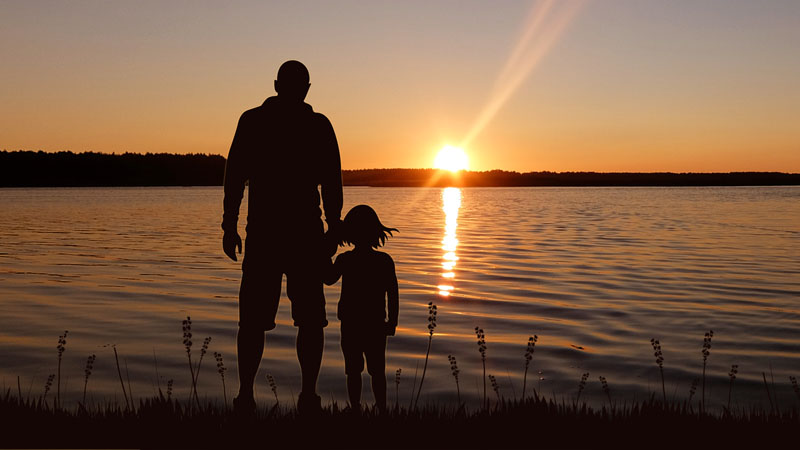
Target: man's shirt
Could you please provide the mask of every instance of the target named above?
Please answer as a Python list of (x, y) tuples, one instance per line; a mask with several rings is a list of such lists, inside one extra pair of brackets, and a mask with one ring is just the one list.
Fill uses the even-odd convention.
[(259, 107), (246, 111), (240, 118), (226, 164), (224, 187), (224, 211), (222, 227), (227, 231), (236, 230), (240, 205), (246, 182), (249, 186), (247, 229), (248, 237), (255, 234), (292, 236), (320, 228), (320, 189), (326, 220), (330, 223), (340, 219), (343, 198), (340, 155), (334, 130), (328, 119), (322, 114), (314, 112), (310, 105), (303, 102), (288, 101), (277, 96), (269, 98)]

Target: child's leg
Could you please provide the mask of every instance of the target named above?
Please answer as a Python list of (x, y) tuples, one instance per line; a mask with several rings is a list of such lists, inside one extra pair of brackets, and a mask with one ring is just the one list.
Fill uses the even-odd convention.
[(376, 405), (381, 410), (386, 410), (386, 388), (385, 361), (386, 337), (382, 333), (380, 337), (376, 337), (373, 343), (365, 354), (366, 358), (368, 372), (371, 376), (371, 385)]
[(360, 346), (360, 340), (358, 335), (353, 333), (352, 330), (343, 324), (341, 328), (341, 346), (343, 353), (345, 365), (346, 383), (350, 405), (354, 409), (360, 409), (360, 403), (362, 387), (361, 375), (364, 368), (364, 358), (362, 349)]

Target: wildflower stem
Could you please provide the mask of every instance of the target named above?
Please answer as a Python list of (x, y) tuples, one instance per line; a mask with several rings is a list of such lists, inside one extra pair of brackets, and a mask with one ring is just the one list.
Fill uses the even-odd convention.
[(130, 409), (130, 405), (122, 377), (118, 358), (118, 354), (116, 349), (116, 345), (112, 345), (113, 350), (114, 350), (116, 366), (118, 373), (119, 379), (126, 402), (127, 409)]
[(429, 341), (427, 347), (426, 355), (422, 375), (420, 379), (420, 383), (417, 389), (416, 398), (414, 404), (415, 409), (418, 405), (419, 398), (421, 393), (421, 389), (424, 381), (431, 347), (432, 341), (432, 333), (429, 337)]
[(733, 383), (733, 379), (731, 379), (729, 385), (729, 391), (728, 395), (727, 408), (729, 412), (730, 410), (731, 396)]
[(486, 358), (482, 359), (483, 373), (483, 398), (484, 408), (488, 409), (488, 399), (486, 393), (486, 368), (485, 359)]
[(192, 388), (190, 392), (190, 398), (189, 400), (191, 404), (191, 401), (192, 397), (195, 397), (195, 401), (197, 405), (199, 409), (199, 402), (194, 394), (195, 394), (195, 389), (194, 391), (195, 383), (195, 375), (191, 359), (191, 354), (189, 353), (187, 354), (188, 358), (188, 361), (192, 383)]
[(705, 410), (705, 378), (706, 366), (706, 362), (704, 359), (703, 366), (702, 376), (701, 395), (701, 413), (706, 411)]
[(227, 393), (226, 389), (225, 380), (226, 379), (222, 378), (223, 390), (224, 401), (227, 406)]
[(429, 338), (422, 375), (420, 380), (420, 384), (417, 389), (417, 394), (414, 403), (414, 407), (417, 407), (421, 391), (425, 376), (430, 353), (434, 331), (434, 330), (437, 325), (436, 321), (437, 315), (437, 306), (430, 302), (429, 301), (428, 306), (429, 313), (428, 324)]
[(56, 402), (55, 404), (56, 408), (60, 408), (60, 387), (61, 361), (61, 357), (60, 354), (58, 359), (57, 378), (57, 393)]
[(765, 387), (770, 405), (770, 412), (774, 411), (774, 405), (770, 391), (769, 386), (766, 379), (765, 372), (762, 372), (762, 375)]
[(526, 363), (525, 367), (523, 379), (523, 383), (522, 396), (523, 401), (525, 400), (526, 388), (527, 376), (528, 370), (528, 366)]

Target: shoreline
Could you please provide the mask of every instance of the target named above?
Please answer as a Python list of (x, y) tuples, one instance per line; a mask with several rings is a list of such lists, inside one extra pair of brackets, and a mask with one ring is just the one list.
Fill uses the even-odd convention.
[[(226, 161), (222, 155), (130, 153), (119, 154), (58, 152), (9, 151), (3, 150), (0, 154), (0, 187), (113, 187), (222, 186)], [(343, 186), (398, 187), (665, 187), (800, 186), (800, 173), (746, 171), (742, 172), (604, 172), (582, 171), (555, 172), (547, 171), (518, 172), (501, 170), (452, 172), (436, 169), (414, 169), (402, 168), (342, 170)]]

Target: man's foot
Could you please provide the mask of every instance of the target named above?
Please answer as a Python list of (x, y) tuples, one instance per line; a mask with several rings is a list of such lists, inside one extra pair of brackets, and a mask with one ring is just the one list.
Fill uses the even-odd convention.
[(256, 410), (256, 405), (255, 400), (251, 397), (244, 397), (238, 396), (233, 399), (233, 410), (235, 415), (242, 417), (254, 417)]
[(344, 413), (347, 415), (354, 416), (360, 416), (362, 412), (362, 409), (360, 404), (357, 404), (353, 405), (349, 405), (344, 409)]
[(297, 405), (298, 413), (303, 416), (315, 416), (321, 414), (321, 397), (313, 393), (300, 392)]

